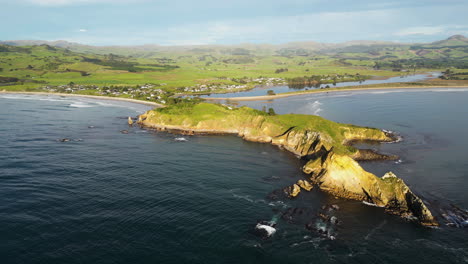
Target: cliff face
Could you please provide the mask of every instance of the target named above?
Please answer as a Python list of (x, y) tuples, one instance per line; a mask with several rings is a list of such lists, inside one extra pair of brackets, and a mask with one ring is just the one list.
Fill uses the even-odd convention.
[[(353, 159), (385, 159), (391, 157), (366, 151), (360, 151), (348, 145), (355, 140), (388, 141), (394, 140), (389, 134), (378, 129), (361, 127), (336, 123), (316, 116), (296, 115), (287, 115), (269, 116), (259, 111), (244, 107), (235, 109), (209, 104), (200, 104), (187, 109), (161, 109), (149, 111), (139, 117), (139, 123), (145, 126), (165, 130), (177, 130), (184, 133), (225, 133), (236, 134), (246, 140), (277, 145), (309, 161), (302, 170), (311, 177), (311, 181), (316, 184), (323, 190), (340, 197), (369, 202), (386, 208), (388, 212), (411, 218), (416, 218), (424, 225), (437, 225), (436, 221), (421, 199), (414, 195), (404, 182), (391, 173), (380, 178), (366, 171)], [(292, 188), (290, 194), (299, 195), (299, 188)]]

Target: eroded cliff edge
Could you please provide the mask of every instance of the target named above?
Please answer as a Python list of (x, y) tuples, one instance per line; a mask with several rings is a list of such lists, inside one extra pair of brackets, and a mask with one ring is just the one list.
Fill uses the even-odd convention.
[[(149, 111), (139, 117), (138, 123), (144, 126), (164, 130), (173, 130), (187, 134), (201, 133), (212, 134), (235, 134), (249, 141), (268, 143), (279, 146), (308, 161), (303, 170), (309, 177), (309, 181), (317, 185), (321, 189), (336, 196), (373, 203), (378, 206), (385, 207), (387, 211), (404, 217), (417, 219), (419, 223), (429, 226), (437, 226), (437, 222), (422, 200), (413, 193), (403, 181), (390, 172), (380, 178), (366, 171), (355, 161), (370, 155), (352, 147), (347, 143), (359, 140), (367, 140), (383, 142), (389, 142), (395, 140), (391, 135), (378, 129), (337, 123), (316, 116), (292, 114), (271, 116), (264, 112), (245, 107), (235, 108), (213, 104), (202, 103), (197, 104), (176, 105)], [(377, 155), (376, 159), (386, 157)]]

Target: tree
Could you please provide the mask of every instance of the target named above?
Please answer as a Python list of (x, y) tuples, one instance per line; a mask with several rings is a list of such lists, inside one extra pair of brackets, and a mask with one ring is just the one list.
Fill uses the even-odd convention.
[(272, 116), (276, 115), (276, 114), (273, 108), (269, 108), (268, 111), (268, 115)]
[(271, 96), (272, 95), (276, 95), (274, 91), (273, 90), (269, 90), (266, 92), (268, 93), (266, 94)]

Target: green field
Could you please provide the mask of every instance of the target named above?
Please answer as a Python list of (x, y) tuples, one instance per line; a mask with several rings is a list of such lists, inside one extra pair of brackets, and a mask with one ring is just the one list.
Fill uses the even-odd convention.
[(410, 73), (434, 70), (444, 71), (449, 68), (460, 78), (466, 78), (464, 69), (468, 68), (468, 40), (460, 35), (446, 40), (423, 45), (383, 44), (354, 45), (342, 46), (337, 45), (319, 49), (313, 45), (302, 43), (281, 46), (261, 45), (165, 47), (161, 46), (121, 47), (98, 47), (79, 45), (70, 45), (66, 47), (55, 47), (46, 44), (23, 46), (19, 43), (0, 44), (0, 89), (12, 91), (44, 91), (91, 94), (127, 97), (163, 102), (176, 93), (201, 93), (243, 90), (259, 85), (284, 84), (295, 80), (312, 79), (322, 83), (328, 83), (352, 80), (363, 78), (396, 76)]

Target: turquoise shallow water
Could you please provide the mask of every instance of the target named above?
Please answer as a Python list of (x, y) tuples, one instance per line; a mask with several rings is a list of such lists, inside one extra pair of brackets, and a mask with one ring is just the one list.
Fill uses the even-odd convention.
[[(266, 144), (247, 142), (233, 136), (187, 136), (187, 142), (175, 142), (176, 135), (137, 128), (128, 128), (125, 118), (145, 111), (147, 107), (128, 103), (57, 97), (13, 95), (0, 95), (0, 104), (0, 210), (0, 258), (3, 263), (376, 263), (464, 263), (468, 261), (467, 229), (445, 228), (427, 229), (386, 214), (379, 208), (367, 206), (359, 202), (337, 199), (315, 189), (294, 200), (272, 198), (269, 194), (304, 177), (300, 170), (303, 162), (287, 152)], [(403, 135), (404, 142), (371, 146), (384, 152), (400, 154), (402, 163), (384, 162), (362, 164), (367, 170), (380, 174), (391, 169), (410, 184), (412, 188), (432, 203), (453, 203), (463, 208), (468, 208), (467, 191), (468, 163), (464, 154), (468, 144), (463, 136), (468, 134), (468, 89), (440, 93), (435, 89), (431, 92), (396, 92), (348, 93), (285, 98), (269, 102), (246, 102), (251, 106), (260, 108), (265, 104), (281, 113), (315, 113), (336, 121), (379, 127), (396, 131)], [(306, 224), (318, 225), (317, 213), (327, 204), (337, 204), (341, 209), (332, 213), (343, 223), (333, 231), (337, 238), (333, 241), (305, 228)], [(277, 232), (269, 239), (260, 239), (252, 231), (258, 220), (268, 220), (278, 217)], [(71, 138), (71, 142), (58, 142), (62, 138)], [(125, 129), (130, 130), (128, 135), (119, 132)]]

